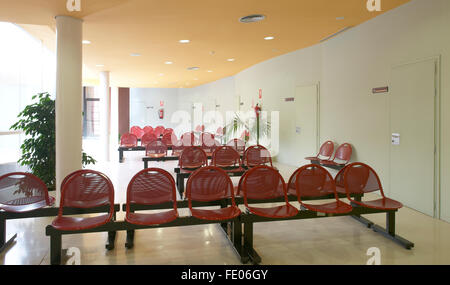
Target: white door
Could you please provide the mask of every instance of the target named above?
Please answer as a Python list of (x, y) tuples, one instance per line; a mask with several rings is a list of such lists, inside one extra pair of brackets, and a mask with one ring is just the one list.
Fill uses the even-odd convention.
[(432, 59), (395, 67), (392, 69), (390, 99), (390, 136), (398, 137), (391, 142), (390, 153), (390, 196), (409, 207), (434, 217), (435, 198), (435, 97), (437, 93), (436, 85), (437, 61)]

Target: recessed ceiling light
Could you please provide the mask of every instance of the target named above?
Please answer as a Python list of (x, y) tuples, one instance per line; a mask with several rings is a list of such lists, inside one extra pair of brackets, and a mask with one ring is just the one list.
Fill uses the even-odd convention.
[(268, 36), (263, 38), (265, 39), (263, 40), (272, 40), (275, 38), (272, 36)]
[(174, 63), (171, 61), (166, 61), (165, 64), (170, 65)]
[(83, 40), (82, 43), (83, 44), (91, 44), (91, 41), (87, 40)]
[(180, 40), (179, 43), (190, 43), (190, 40)]
[(211, 70), (206, 71), (209, 73), (210, 73), (214, 72)]
[(164, 73), (160, 73), (159, 76), (164, 76)]
[(97, 64), (96, 67), (104, 67), (104, 65), (102, 64)]
[(235, 60), (234, 58), (230, 58), (228, 59), (226, 60), (230, 62), (236, 61)]
[(195, 70), (193, 71), (198, 70), (199, 70), (199, 67), (188, 67), (187, 70)]
[(199, 78), (194, 78), (195, 81), (199, 80), (197, 79)]
[(261, 21), (265, 19), (266, 17), (264, 15), (258, 14), (252, 14), (254, 15), (250, 15), (240, 18), (239, 21), (243, 23), (251, 23)]
[(336, 17), (336, 20), (344, 20), (346, 18), (344, 17)]
[(138, 53), (131, 53), (130, 56), (134, 57), (138, 57), (142, 55)]

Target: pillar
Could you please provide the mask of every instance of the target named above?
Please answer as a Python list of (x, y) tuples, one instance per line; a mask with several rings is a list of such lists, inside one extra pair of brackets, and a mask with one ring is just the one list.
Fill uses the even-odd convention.
[(100, 79), (99, 94), (101, 107), (100, 120), (100, 126), (101, 130), (100, 134), (101, 138), (101, 148), (103, 153), (103, 157), (105, 161), (110, 161), (110, 124), (111, 114), (110, 85), (110, 75), (109, 71), (102, 71), (100, 74)]

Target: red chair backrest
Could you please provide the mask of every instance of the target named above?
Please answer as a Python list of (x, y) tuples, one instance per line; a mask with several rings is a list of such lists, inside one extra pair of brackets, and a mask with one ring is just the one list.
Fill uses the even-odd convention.
[(208, 159), (206, 154), (202, 148), (194, 146), (190, 146), (192, 147), (185, 147), (180, 156), (179, 161), (180, 168), (187, 168), (191, 169), (200, 167), (207, 166)]
[(251, 167), (262, 165), (270, 164), (271, 168), (273, 166), (270, 152), (264, 147), (260, 145), (250, 146), (245, 152), (244, 157), (244, 165)]
[(337, 162), (338, 163), (345, 164), (349, 162), (351, 158), (352, 152), (352, 148), (350, 144), (346, 143), (342, 144), (336, 149), (336, 150), (333, 161)]
[(120, 145), (124, 147), (133, 147), (137, 146), (138, 142), (138, 139), (136, 135), (129, 133), (127, 133), (121, 136)]
[(327, 141), (323, 143), (320, 149), (319, 153), (317, 157), (320, 159), (322, 159), (326, 160), (330, 159), (333, 154), (334, 148), (334, 143), (331, 141)]
[(183, 145), (180, 139), (177, 143), (172, 146), (172, 154), (174, 155), (178, 155), (179, 157), (183, 151), (185, 147)]
[(157, 140), (147, 144), (146, 149), (146, 156), (155, 155), (163, 155), (167, 156), (168, 147), (161, 141)]
[(168, 146), (172, 146), (176, 144), (177, 144), (178, 140), (175, 134), (173, 133), (165, 133), (162, 138), (162, 142)]
[(132, 127), (131, 128), (130, 133), (134, 134), (138, 139), (141, 139), (142, 137), (145, 133), (143, 129), (142, 129), (138, 126), (134, 126)]
[(180, 139), (184, 147), (185, 146), (194, 146), (195, 144), (195, 134), (191, 132), (187, 133), (184, 133), (181, 137)]
[(243, 155), (245, 151), (245, 142), (243, 140), (239, 139), (231, 139), (227, 144), (227, 146), (231, 146), (232, 147), (241, 155)]
[(215, 145), (215, 136), (213, 134), (209, 133), (202, 133), (200, 137), (200, 142), (202, 146), (210, 147), (214, 147)]
[(174, 131), (172, 128), (168, 128), (163, 131), (163, 136), (167, 134), (171, 134), (175, 132)]
[(165, 129), (163, 126), (157, 126), (154, 130), (155, 135), (159, 138), (163, 133)]
[(233, 184), (228, 174), (223, 170), (217, 167), (209, 166), (196, 170), (189, 178), (187, 183), (186, 196), (189, 202), (189, 207), (192, 208), (192, 201), (207, 202), (230, 198), (232, 199), (232, 204), (235, 205), (234, 197)]
[(243, 193), (245, 206), (248, 206), (248, 199), (257, 200), (263, 200), (272, 199), (280, 197), (284, 197), (287, 204), (288, 201), (286, 185), (284, 179), (276, 169), (266, 166), (258, 166), (253, 168), (246, 172), (239, 183), (239, 193)]
[(334, 181), (331, 175), (326, 169), (319, 165), (309, 164), (297, 169), (294, 173), (290, 178), (288, 185), (288, 193), (294, 195), (298, 197), (299, 201), (303, 198), (314, 198), (327, 196), (333, 193), (337, 199), (336, 189)]
[(218, 127), (216, 131), (216, 135), (222, 136), (223, 134), (223, 128), (222, 127)]
[(217, 148), (213, 154), (212, 156), (212, 160), (211, 164), (214, 166), (219, 167), (228, 167), (239, 166), (241, 161), (239, 153), (233, 148), (229, 146), (222, 146), (218, 148)]
[(142, 137), (141, 141), (141, 145), (145, 147), (146, 146), (150, 143), (151, 143), (158, 140), (158, 138), (152, 131), (151, 133), (147, 133)]
[(54, 202), (49, 196), (47, 186), (43, 181), (33, 174), (21, 172), (15, 172), (6, 174), (0, 177), (0, 208), (6, 211), (15, 212), (14, 207), (30, 205), (32, 204), (41, 203), (45, 206), (49, 206)]
[(143, 128), (145, 134), (150, 133), (154, 131), (153, 127), (149, 126), (145, 126), (144, 129)]
[(384, 198), (384, 192), (382, 187), (381, 182), (376, 172), (369, 166), (365, 164), (361, 163), (353, 163), (345, 167), (344, 176), (344, 187), (348, 196), (352, 194), (362, 194), (372, 192), (379, 191)]
[(110, 215), (114, 214), (114, 188), (112, 183), (108, 177), (102, 173), (92, 170), (80, 170), (68, 175), (70, 176), (63, 184), (61, 188), (61, 199), (60, 203), (59, 216), (63, 215), (63, 207), (82, 208), (93, 208), (106, 205), (110, 205)]
[(130, 204), (151, 205), (155, 205), (173, 201), (173, 209), (177, 209), (176, 187), (174, 179), (170, 173), (162, 169), (156, 168), (148, 168), (137, 173), (130, 181), (127, 190), (127, 215), (130, 211)]
[(198, 125), (197, 127), (196, 125), (195, 132), (204, 132), (205, 128), (205, 126), (203, 125)]

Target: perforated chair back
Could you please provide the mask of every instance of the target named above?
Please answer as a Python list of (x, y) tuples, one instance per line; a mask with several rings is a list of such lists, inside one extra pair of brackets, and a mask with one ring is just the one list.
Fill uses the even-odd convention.
[(202, 146), (209, 147), (214, 147), (215, 145), (215, 136), (213, 134), (209, 133), (202, 133), (200, 137), (200, 141)]
[(334, 150), (334, 143), (331, 141), (327, 141), (323, 143), (317, 156), (317, 158), (325, 160), (327, 160), (331, 158), (333, 154)]
[(144, 129), (143, 128), (145, 134), (150, 133), (152, 133), (154, 131), (153, 127), (149, 126), (145, 126)]
[(223, 170), (217, 167), (212, 166), (208, 166), (197, 170), (190, 176), (187, 183), (186, 196), (189, 201), (197, 201), (206, 202), (219, 200), (228, 198), (232, 198), (234, 203), (234, 197), (233, 184), (228, 174)]
[(243, 155), (245, 151), (245, 147), (246, 145), (244, 141), (240, 139), (232, 139), (225, 145), (233, 147), (240, 155)]
[(138, 139), (136, 135), (129, 133), (127, 133), (121, 136), (120, 145), (123, 147), (136, 147), (138, 143)]
[(241, 162), (240, 156), (238, 152), (232, 147), (228, 146), (222, 146), (218, 148), (217, 148), (213, 154), (211, 163), (213, 166), (220, 167), (229, 167), (240, 166)]
[(156, 205), (168, 202), (173, 202), (173, 209), (177, 209), (176, 187), (174, 179), (170, 173), (162, 169), (156, 168), (148, 168), (137, 173), (130, 181), (127, 190), (127, 215), (130, 211), (130, 204), (149, 205)]
[(166, 128), (163, 132), (163, 137), (165, 135), (174, 133), (174, 130), (171, 128)]
[(171, 147), (176, 144), (177, 144), (178, 140), (176, 135), (172, 132), (171, 132), (164, 134), (161, 141), (169, 147)]
[(159, 138), (163, 133), (165, 129), (163, 126), (157, 126), (154, 130), (155, 135)]
[(195, 134), (191, 132), (188, 132), (183, 134), (180, 139), (183, 145), (184, 146), (188, 147), (189, 146), (194, 146), (195, 144)]
[(198, 125), (197, 127), (196, 125), (195, 132), (204, 132), (205, 130), (205, 126), (203, 125)]
[(267, 164), (271, 167), (273, 167), (272, 162), (271, 155), (269, 151), (263, 146), (259, 145), (255, 145), (257, 146), (252, 146), (247, 149), (244, 154), (244, 164), (248, 167), (253, 167), (261, 165), (267, 165)]
[(153, 142), (158, 140), (158, 137), (152, 132), (150, 133), (145, 133), (141, 140), (141, 145), (145, 147), (149, 144)]
[(138, 126), (133, 126), (132, 128), (131, 126), (130, 133), (131, 133), (135, 135), (138, 139), (141, 139), (142, 137), (145, 133), (143, 129), (142, 129)]
[(48, 195), (48, 190), (44, 182), (33, 174), (21, 172), (15, 172), (13, 173), (6, 174), (0, 177), (0, 209), (9, 212), (27, 212), (48, 206), (50, 206), (54, 203), (54, 199)]
[(167, 156), (168, 148), (162, 141), (157, 140), (150, 143), (146, 146), (146, 156), (151, 157), (162, 157)]
[(202, 148), (194, 146), (190, 147), (185, 147), (181, 154), (181, 155), (179, 159), (179, 164), (181, 169), (193, 169), (202, 167), (207, 166), (208, 159), (206, 154)]
[(259, 200), (263, 200), (272, 199), (280, 197), (284, 197), (287, 202), (287, 193), (286, 186), (285, 182), (283, 178), (277, 170), (271, 167), (265, 166), (258, 166), (253, 168), (246, 172), (239, 183), (239, 193), (243, 193), (244, 197), (245, 205), (248, 206), (247, 201), (248, 199)]
[(175, 156), (180, 156), (184, 149), (185, 148), (182, 143), (180, 139), (176, 144), (172, 145), (172, 155)]
[(317, 198), (327, 196), (333, 194), (335, 198), (337, 198), (336, 187), (333, 178), (327, 170), (321, 166), (313, 164), (309, 164), (302, 167), (295, 171), (293, 175), (290, 178), (288, 185), (289, 190), (289, 194), (292, 194), (298, 197), (299, 201), (303, 198)]
[(381, 183), (379, 178), (376, 172), (369, 166), (365, 164), (361, 163), (352, 163), (345, 168), (344, 175), (344, 187), (348, 196), (351, 194), (361, 194), (379, 191), (383, 197), (385, 197)]
[(339, 171), (335, 177), (334, 182), (335, 180), (336, 190), (339, 194), (346, 194), (344, 182), (344, 175), (345, 171), (348, 166), (348, 165), (343, 168), (339, 170)]
[(333, 160), (335, 163), (342, 164), (346, 164), (350, 161), (352, 153), (352, 148), (350, 144), (348, 143), (343, 143), (345, 144), (341, 144), (336, 150)]

